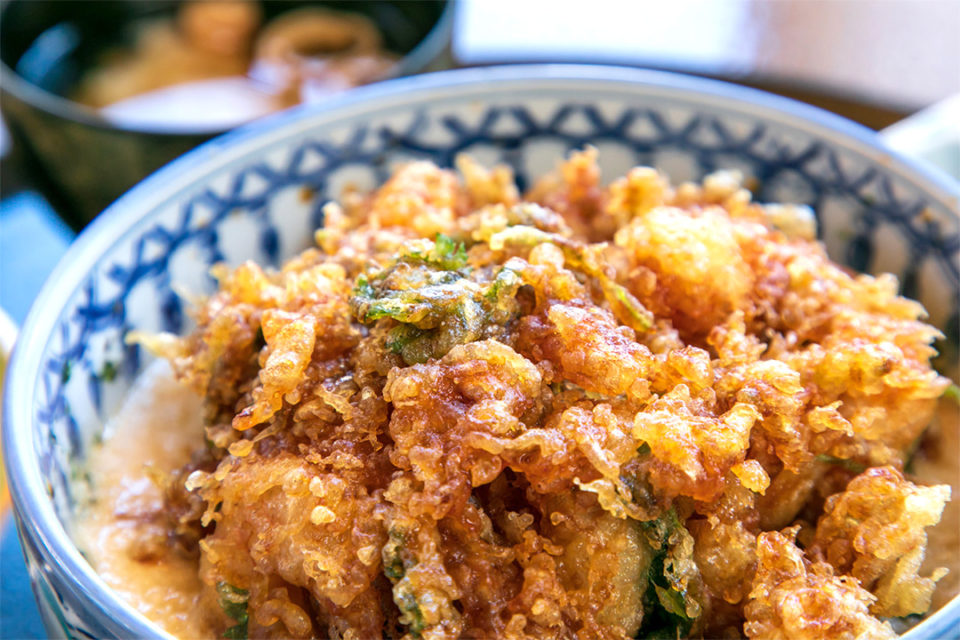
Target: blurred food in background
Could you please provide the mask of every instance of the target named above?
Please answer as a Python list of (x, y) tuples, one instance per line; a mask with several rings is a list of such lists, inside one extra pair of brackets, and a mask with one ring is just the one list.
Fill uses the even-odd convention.
[[(145, 176), (199, 144), (245, 122), (297, 103), (321, 101), (340, 91), (372, 81), (450, 67), (449, 47), (454, 4), (445, 0), (266, 0), (239, 2), (185, 0), (1, 0), (0, 5), (0, 90), (3, 112), (17, 154), (17, 178), (43, 193), (57, 213), (77, 230)], [(17, 182), (4, 175), (6, 192)]]
[(399, 58), (386, 49), (378, 27), (363, 14), (311, 5), (292, 10), (265, 21), (260, 3), (246, 0), (194, 0), (181, 5), (175, 15), (149, 19), (136, 26), (134, 46), (107, 50), (100, 62), (83, 75), (72, 97), (78, 102), (99, 109), (109, 119), (120, 124), (138, 124), (231, 126), (299, 103), (318, 102), (338, 92), (383, 78)]

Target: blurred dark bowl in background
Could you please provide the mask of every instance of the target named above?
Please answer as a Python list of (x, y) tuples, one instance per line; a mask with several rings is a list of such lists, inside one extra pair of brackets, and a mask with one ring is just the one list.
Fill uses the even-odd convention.
[[(81, 227), (132, 186), (169, 161), (210, 138), (223, 133), (225, 129), (184, 133), (113, 124), (93, 109), (65, 98), (80, 78), (108, 49), (129, 43), (133, 33), (129, 26), (148, 18), (175, 15), (180, 0), (114, 0), (93, 2), (10, 0), (0, 5), (0, 106), (13, 139), (31, 156), (60, 201), (59, 205), (74, 226)], [(373, 0), (306, 2), (272, 0), (261, 4), (266, 19), (293, 8), (314, 5), (364, 14), (379, 27), (388, 50), (402, 57), (386, 77), (401, 76), (438, 68), (447, 50), (451, 33), (453, 1), (442, 0)]]

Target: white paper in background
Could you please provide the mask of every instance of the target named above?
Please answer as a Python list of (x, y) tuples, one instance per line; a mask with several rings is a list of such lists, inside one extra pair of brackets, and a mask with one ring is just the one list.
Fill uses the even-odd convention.
[(525, 60), (588, 61), (680, 67), (698, 72), (735, 75), (750, 70), (754, 56), (754, 35), (749, 18), (750, 0), (460, 0), (453, 44), (454, 55), (464, 64)]
[(746, 75), (757, 81), (779, 80), (800, 87), (826, 89), (832, 94), (912, 112), (960, 91), (960, 0), (459, 0), (452, 49), (458, 62), (465, 65), (511, 62), (600, 62), (638, 65), (732, 77)]

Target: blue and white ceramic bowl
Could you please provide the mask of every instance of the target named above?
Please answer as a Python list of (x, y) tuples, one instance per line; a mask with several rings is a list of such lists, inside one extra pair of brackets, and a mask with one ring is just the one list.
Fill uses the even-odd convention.
[[(201, 292), (213, 286), (206, 269), (219, 260), (235, 264), (249, 258), (275, 266), (311, 243), (313, 229), (322, 223), (321, 206), (348, 183), (371, 188), (386, 178), (393, 164), (425, 157), (446, 166), (463, 150), (486, 162), (505, 161), (514, 167), (521, 187), (551, 168), (566, 151), (588, 144), (597, 145), (604, 174), (615, 177), (636, 164), (650, 164), (668, 172), (674, 181), (693, 178), (718, 168), (737, 168), (757, 179), (759, 201), (808, 202), (818, 211), (821, 234), (832, 257), (862, 271), (891, 271), (899, 276), (906, 294), (924, 302), (934, 323), (955, 339), (958, 333), (958, 291), (960, 287), (960, 186), (882, 147), (872, 132), (819, 110), (762, 93), (702, 79), (620, 68), (564, 66), (520, 66), (448, 72), (389, 82), (351, 92), (320, 109), (293, 111), (215, 140), (155, 174), (113, 205), (81, 235), (45, 286), (26, 321), (10, 368), (4, 406), (4, 447), (18, 523), (36, 593), (51, 636), (97, 638), (164, 637), (163, 633), (108, 590), (70, 540), (71, 510), (85, 454), (148, 357), (137, 347), (123, 344), (127, 330), (183, 331), (187, 322), (174, 285)], [(911, 632), (910, 637), (939, 637), (957, 629), (960, 607), (957, 599)], [(944, 366), (956, 368), (956, 344), (945, 346)]]

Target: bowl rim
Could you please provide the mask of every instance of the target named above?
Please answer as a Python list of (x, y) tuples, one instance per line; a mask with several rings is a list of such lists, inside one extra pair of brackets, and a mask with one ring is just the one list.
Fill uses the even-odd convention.
[[(117, 122), (104, 117), (95, 109), (49, 91), (25, 79), (4, 61), (0, 60), (0, 86), (4, 92), (32, 107), (65, 120), (108, 132), (137, 134), (147, 136), (170, 137), (212, 137), (246, 126), (257, 119), (226, 127), (221, 126), (188, 128), (166, 127), (151, 123), (139, 125)], [(393, 64), (379, 82), (391, 80), (420, 72), (441, 53), (449, 40), (453, 30), (455, 8), (460, 0), (433, 0), (445, 2), (444, 7), (433, 26), (417, 45)], [(8, 8), (16, 0), (0, 0), (0, 19)]]
[[(107, 208), (77, 238), (45, 282), (27, 316), (11, 358), (3, 400), (3, 449), (11, 495), (17, 515), (58, 567), (65, 580), (88, 594), (89, 600), (110, 613), (115, 622), (141, 637), (172, 638), (108, 587), (81, 554), (57, 516), (41, 479), (38, 460), (33, 452), (33, 393), (43, 351), (67, 303), (106, 251), (138, 227), (146, 212), (153, 211), (202, 177), (269, 145), (274, 133), (287, 135), (382, 109), (385, 104), (417, 104), (436, 93), (481, 94), (492, 86), (519, 85), (518, 91), (566, 83), (597, 83), (687, 97), (691, 101), (717, 102), (744, 115), (780, 121), (799, 130), (830, 137), (832, 142), (881, 163), (953, 211), (960, 209), (960, 184), (945, 174), (886, 147), (875, 132), (839, 116), (805, 104), (757, 90), (708, 79), (669, 72), (603, 65), (534, 64), (493, 66), (446, 71), (385, 81), (348, 91), (320, 105), (304, 105), (251, 123), (207, 142), (149, 176)], [(945, 628), (941, 622), (960, 618), (960, 597), (956, 597), (910, 631), (908, 637), (925, 637)]]

